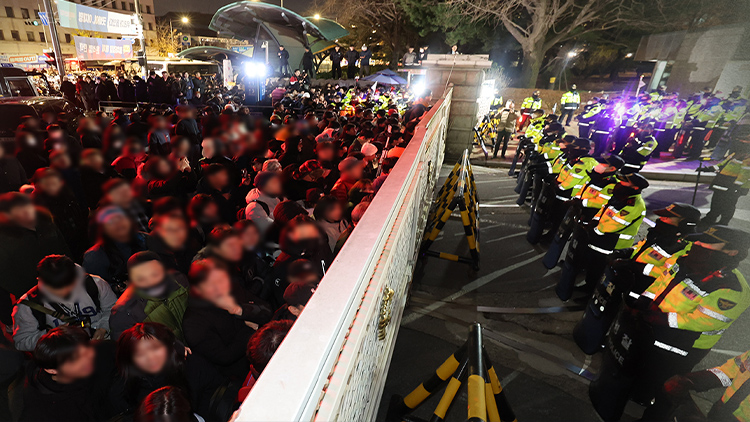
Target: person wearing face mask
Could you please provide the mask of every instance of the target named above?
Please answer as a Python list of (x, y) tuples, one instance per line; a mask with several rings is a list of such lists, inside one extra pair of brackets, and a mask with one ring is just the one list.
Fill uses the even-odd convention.
[(254, 181), (255, 188), (249, 191), (246, 198), (245, 218), (254, 222), (262, 233), (268, 229), (274, 221), (274, 217), (273, 213), (275, 208), (283, 199), (283, 191), (281, 178), (278, 172), (267, 171), (261, 171), (255, 176)]
[(554, 236), (543, 262), (546, 268), (551, 269), (557, 266), (561, 254), (570, 237), (574, 232), (576, 238), (580, 238), (581, 232), (586, 230), (583, 225), (589, 222), (596, 214), (612, 197), (612, 192), (618, 181), (616, 173), (623, 166), (624, 162), (619, 156), (611, 155), (604, 157), (599, 157), (593, 169), (587, 171), (587, 182), (576, 194), (568, 207), (559, 229), (554, 232)]
[(211, 363), (226, 377), (240, 380), (244, 378), (250, 368), (244, 354), (249, 338), (259, 327), (271, 320), (272, 310), (268, 305), (232, 281), (230, 275), (221, 263), (211, 259), (203, 259), (194, 262), (191, 267), (189, 276), (190, 282), (190, 293), (183, 323), (183, 327), (187, 344), (195, 354), (201, 356)]
[(183, 216), (172, 213), (166, 213), (154, 218), (153, 225), (153, 230), (150, 234), (146, 236), (146, 248), (159, 256), (160, 260), (168, 269), (180, 272), (185, 275), (189, 270), (192, 259), (199, 248), (189, 240), (188, 224)]
[(703, 233), (686, 236), (692, 244), (687, 254), (677, 259), (676, 264), (661, 274), (631, 307), (622, 312), (608, 335), (602, 367), (596, 380), (591, 383), (589, 393), (596, 410), (606, 420), (618, 420), (629, 397), (639, 403), (651, 403), (657, 390), (669, 377), (688, 372), (704, 358), (725, 332), (750, 304), (750, 287), (736, 266), (747, 257), (750, 246), (750, 234), (727, 226), (713, 226)]
[(118, 375), (108, 393), (113, 412), (124, 417), (132, 416), (141, 402), (151, 393), (165, 387), (176, 387), (187, 393), (192, 409), (207, 420), (227, 420), (232, 410), (224, 409), (224, 414), (217, 414), (216, 400), (225, 397), (231, 402), (234, 396), (233, 391), (220, 391), (218, 395), (216, 391), (229, 381), (217, 371), (213, 366), (200, 356), (188, 353), (185, 347), (166, 326), (153, 322), (139, 323), (124, 331), (117, 341), (116, 360)]
[(581, 102), (580, 95), (575, 84), (574, 83), (569, 91), (565, 92), (561, 98), (561, 103), (563, 111), (561, 117), (561, 122), (566, 119), (567, 115), (567, 121), (565, 122), (565, 126), (569, 126), (572, 119), (573, 115), (578, 108)]
[(182, 326), (183, 316), (187, 307), (188, 287), (188, 281), (184, 275), (174, 272), (168, 272), (156, 254), (149, 251), (140, 251), (130, 257), (127, 264), (129, 279), (129, 286), (113, 306), (110, 321), (111, 338), (119, 338), (124, 331), (140, 322), (157, 322), (165, 325), (173, 332), (178, 339), (184, 340)]
[(563, 267), (560, 279), (556, 287), (556, 294), (562, 300), (566, 301), (571, 298), (576, 277), (581, 270), (586, 269), (586, 285), (588, 289), (593, 289), (600, 281), (606, 267), (607, 260), (614, 251), (628, 248), (632, 246), (634, 237), (637, 234), (646, 212), (645, 204), (641, 196), (641, 191), (648, 186), (648, 181), (641, 175), (635, 173), (628, 175), (621, 176), (620, 180), (612, 189), (612, 197), (592, 218), (585, 226), (583, 233), (579, 232), (575, 243), (580, 246), (568, 251)]
[(640, 129), (636, 135), (630, 138), (621, 151), (620, 155), (625, 161), (625, 167), (630, 172), (635, 172), (640, 171), (650, 158), (658, 144), (655, 137), (653, 136), (654, 126), (650, 123), (646, 123), (641, 125)]
[[(32, 175), (38, 168), (47, 167), (49, 163), (48, 155), (45, 151), (42, 143), (40, 142), (35, 134), (29, 131), (20, 130), (16, 132), (15, 142), (16, 148), (15, 155), (21, 164), (27, 176)], [(8, 153), (13, 153), (11, 149)]]
[(328, 239), (317, 225), (314, 220), (305, 215), (298, 215), (291, 220), (282, 231), (280, 242), (281, 253), (274, 264), (272, 273), (274, 298), (274, 304), (277, 308), (284, 303), (283, 298), (284, 291), (289, 284), (288, 275), (289, 264), (299, 259), (306, 259), (313, 263), (319, 276), (323, 278), (333, 259), (333, 254), (328, 244)]
[(37, 268), (38, 284), (20, 298), (13, 311), (13, 338), (16, 349), (23, 351), (32, 351), (41, 337), (50, 329), (63, 325), (75, 325), (83, 327), (91, 338), (98, 340), (103, 339), (108, 335), (110, 314), (116, 298), (106, 281), (96, 276), (89, 275), (69, 258), (61, 255), (49, 255), (40, 261)]
[(583, 319), (576, 325), (574, 332), (574, 340), (585, 353), (592, 354), (601, 349), (605, 335), (615, 317), (623, 300), (629, 304), (639, 299), (641, 294), (665, 271), (669, 270), (679, 257), (687, 253), (690, 243), (683, 238), (694, 232), (696, 224), (700, 219), (700, 211), (692, 205), (680, 203), (674, 203), (665, 208), (654, 212), (659, 218), (654, 227), (650, 228), (646, 237), (633, 247), (616, 252), (620, 258), (614, 259), (602, 282), (598, 284), (586, 308)]

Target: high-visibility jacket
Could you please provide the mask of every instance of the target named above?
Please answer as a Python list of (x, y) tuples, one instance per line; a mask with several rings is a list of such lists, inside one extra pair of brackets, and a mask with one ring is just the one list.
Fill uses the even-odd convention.
[(699, 110), (694, 116), (694, 118), (703, 123), (705, 123), (705, 129), (710, 129), (714, 127), (716, 123), (721, 117), (724, 112), (723, 108), (718, 104), (710, 107), (704, 107)]
[(748, 107), (747, 100), (743, 100), (741, 101), (736, 101), (733, 105), (730, 110), (726, 111), (724, 116), (724, 120), (728, 122), (732, 121), (737, 122), (741, 120), (743, 116), (747, 113)]
[(541, 116), (537, 118), (531, 119), (529, 124), (525, 131), (524, 135), (534, 143), (538, 144), (541, 139), (543, 135), (544, 123), (545, 116)]
[(592, 220), (592, 224), (596, 224), (589, 239), (589, 248), (603, 254), (611, 254), (614, 250), (625, 249), (632, 246), (646, 212), (646, 206), (640, 194), (631, 197), (623, 204), (610, 202), (597, 213)]
[(534, 99), (534, 98), (530, 96), (525, 98), (522, 103), (521, 106), (522, 109), (528, 109), (533, 110), (540, 109), (542, 106), (542, 99), (540, 98)]
[(503, 97), (501, 96), (493, 98), (493, 99), (491, 103), (491, 107), (494, 108), (502, 108), (504, 104), (503, 103)]
[(637, 263), (642, 265), (642, 275), (650, 277), (655, 280), (673, 267), (678, 259), (688, 253), (692, 244), (691, 242), (684, 241), (680, 241), (668, 246), (655, 243), (647, 244), (647, 239), (644, 239), (636, 244), (631, 258)]
[(585, 120), (590, 120), (594, 118), (598, 114), (602, 112), (605, 108), (603, 104), (599, 103), (595, 103), (582, 113), (581, 118)]
[(713, 191), (728, 191), (735, 192), (742, 189), (750, 189), (750, 157), (743, 160), (737, 158), (736, 154), (732, 154), (717, 165), (719, 172), (714, 178), (710, 187)]
[(692, 101), (688, 101), (688, 104), (686, 108), (686, 115), (691, 118), (695, 116), (700, 110), (703, 105), (700, 101), (694, 101), (690, 100)]
[(558, 199), (565, 200), (575, 197), (581, 192), (590, 179), (588, 172), (598, 165), (598, 161), (592, 157), (582, 157), (574, 162), (567, 161), (563, 164), (559, 174), (556, 180), (557, 184), (557, 193)]
[(612, 176), (599, 183), (594, 183), (590, 181), (581, 192), (579, 196), (582, 202), (583, 207), (591, 209), (599, 210), (608, 203), (612, 196), (613, 189), (618, 182), (617, 177)]
[(625, 162), (625, 166), (628, 167), (640, 168), (646, 164), (650, 158), (658, 143), (653, 135), (643, 136), (640, 135), (630, 139), (622, 151), (621, 156)]
[(573, 110), (577, 109), (580, 103), (580, 94), (576, 91), (567, 91), (562, 95), (561, 100), (562, 108), (565, 110)]
[[(715, 375), (726, 389), (721, 398), (722, 405), (726, 405), (734, 396), (743, 385), (750, 380), (750, 350), (740, 355), (730, 359), (722, 365), (707, 370)], [(750, 396), (746, 395), (745, 397), (737, 397), (733, 400), (738, 406), (733, 410), (732, 414), (739, 422), (750, 422)], [(732, 409), (727, 410), (732, 411)]]
[[(750, 305), (750, 287), (738, 269), (717, 271), (700, 280), (693, 279), (677, 265), (656, 279), (643, 295), (654, 300), (653, 305), (666, 314), (669, 327), (683, 332), (675, 332), (673, 337), (680, 336), (684, 339), (685, 334), (692, 334), (695, 338), (691, 347), (698, 349), (711, 349), (725, 331)], [(688, 352), (670, 343), (669, 333), (661, 333), (668, 337), (655, 339), (661, 344), (666, 345), (665, 349), (681, 355), (686, 356)]]

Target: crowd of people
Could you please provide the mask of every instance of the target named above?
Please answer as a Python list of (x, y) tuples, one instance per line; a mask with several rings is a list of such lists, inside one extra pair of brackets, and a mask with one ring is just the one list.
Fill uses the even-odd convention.
[[(23, 116), (14, 141), (0, 144), (0, 309), (0, 321), (5, 329), (0, 352), (3, 357), (2, 385), (10, 394), (0, 394), (0, 419), (28, 421), (81, 421), (124, 420), (148, 421), (227, 420), (254, 384), (360, 220), (411, 139), (431, 100), (427, 93), (404, 111), (386, 91), (330, 86), (313, 90), (292, 81), (292, 86), (279, 86), (272, 92), (274, 113), (269, 120), (219, 94), (204, 108), (182, 103), (173, 110), (147, 106), (130, 113), (120, 110), (75, 116), (45, 112), (42, 118)], [(203, 92), (202, 84), (193, 79), (193, 95)], [(112, 86), (103, 74), (96, 88)], [(119, 99), (127, 79), (121, 79), (117, 92)], [(175, 78), (174, 82), (190, 84), (190, 77)]]
[[(651, 121), (638, 124), (621, 147), (597, 153), (595, 142), (584, 136), (565, 135), (564, 121), (556, 114), (547, 114), (536, 106), (522, 136), (519, 152), (523, 157), (517, 179), (518, 205), (528, 205), (531, 213), (526, 239), (529, 243), (549, 245), (542, 264), (547, 268), (563, 267), (554, 293), (565, 302), (575, 294), (587, 301), (583, 315), (572, 333), (576, 344), (588, 355), (602, 352), (602, 364), (588, 390), (594, 408), (604, 421), (620, 421), (629, 399), (646, 407), (642, 421), (694, 420), (750, 420), (750, 398), (746, 373), (749, 364), (747, 352), (719, 367), (690, 373), (750, 305), (750, 287), (738, 268), (750, 249), (750, 233), (727, 225), (734, 211), (712, 201), (712, 211), (703, 217), (698, 207), (678, 202), (654, 211), (658, 219), (641, 241), (637, 240), (647, 212), (643, 196), (650, 184), (639, 172), (658, 145)], [(737, 195), (750, 189), (750, 134), (741, 123), (728, 134), (729, 156), (714, 169), (718, 174), (711, 186), (715, 196)], [(690, 399), (689, 390), (703, 391), (723, 387), (726, 391), (705, 419)], [(506, 117), (507, 111), (499, 110), (500, 133), (513, 133), (514, 116)]]
[(178, 105), (191, 105), (197, 107), (204, 106), (218, 94), (226, 96), (228, 91), (222, 84), (217, 82), (215, 75), (203, 75), (199, 72), (189, 73), (161, 72), (161, 75), (152, 70), (145, 79), (138, 75), (119, 71), (115, 78), (104, 72), (97, 75), (90, 73), (83, 73), (76, 75), (67, 75), (61, 82), (59, 88), (61, 94), (66, 98), (86, 110), (98, 110), (100, 102), (114, 102), (163, 104), (173, 106)]

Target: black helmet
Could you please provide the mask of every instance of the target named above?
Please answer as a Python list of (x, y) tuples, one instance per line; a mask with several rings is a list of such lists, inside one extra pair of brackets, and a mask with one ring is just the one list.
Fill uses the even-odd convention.
[(677, 202), (671, 204), (665, 208), (654, 211), (655, 215), (662, 217), (677, 217), (683, 219), (683, 223), (688, 226), (695, 226), (700, 221), (701, 215), (699, 209), (692, 205)]

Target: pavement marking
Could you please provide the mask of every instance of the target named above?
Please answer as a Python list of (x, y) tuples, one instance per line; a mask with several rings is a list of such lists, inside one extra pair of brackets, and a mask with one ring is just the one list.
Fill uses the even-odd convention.
[(519, 232), (521, 233), (517, 233), (490, 240), (483, 242), (484, 244), (496, 242), (523, 235), (524, 235), (528, 232)]
[(436, 310), (444, 306), (446, 302), (452, 302), (456, 299), (461, 297), (489, 283), (506, 274), (542, 258), (545, 254), (539, 254), (510, 266), (493, 272), (479, 278), (465, 285), (458, 291), (444, 298), (437, 302), (422, 308), (424, 313), (412, 313), (402, 318), (401, 325), (405, 325), (411, 323)]
[(728, 350), (720, 349), (712, 349), (709, 351), (724, 355), (729, 356), (737, 356), (745, 352), (740, 352)]
[(523, 368), (520, 368), (515, 370), (501, 380), (500, 384), (502, 388), (506, 388), (517, 376), (521, 374)]

